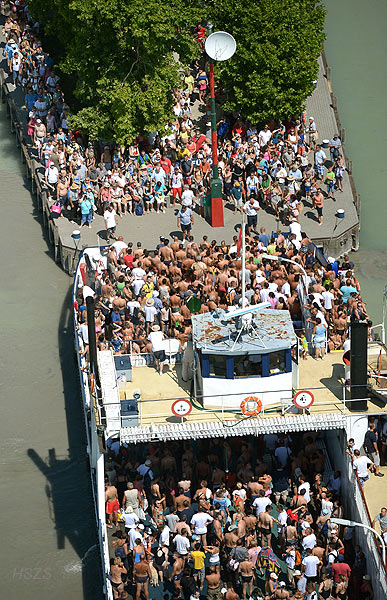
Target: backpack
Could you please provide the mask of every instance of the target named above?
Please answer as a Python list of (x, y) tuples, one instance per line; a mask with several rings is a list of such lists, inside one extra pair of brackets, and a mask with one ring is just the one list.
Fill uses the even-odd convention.
[(364, 441), (363, 444), (364, 449), (367, 454), (371, 454), (375, 452), (375, 449), (372, 441), (370, 438), (370, 433), (372, 432), (367, 432), (365, 435)]
[(152, 482), (152, 480), (149, 474), (149, 473), (151, 469), (149, 467), (143, 478), (143, 482), (144, 486), (145, 489), (149, 489)]
[(136, 204), (135, 212), (136, 216), (142, 216), (143, 214), (143, 207), (141, 203), (140, 202)]

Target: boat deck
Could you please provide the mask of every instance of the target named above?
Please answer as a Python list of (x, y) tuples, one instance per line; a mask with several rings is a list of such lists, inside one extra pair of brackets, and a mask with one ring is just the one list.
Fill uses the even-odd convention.
[[(233, 420), (239, 420), (242, 416), (240, 410), (203, 409), (197, 401), (190, 414), (183, 419), (173, 415), (171, 408), (174, 401), (181, 398), (189, 399), (191, 383), (182, 381), (180, 365), (165, 365), (165, 371), (161, 377), (152, 366), (133, 367), (132, 375), (133, 381), (125, 383), (125, 389), (120, 391), (121, 400), (133, 398), (133, 394), (138, 391), (142, 394), (139, 403), (139, 425), (162, 424), (185, 422), (196, 423)], [(348, 413), (348, 407), (345, 401), (345, 394), (348, 399), (348, 390), (345, 389), (343, 402), (344, 367), (341, 350), (327, 355), (325, 360), (316, 360), (311, 357), (300, 362), (299, 377), (299, 390), (308, 390), (312, 392), (315, 398), (314, 403), (310, 410), (310, 414)], [(260, 414), (260, 418), (282, 416), (284, 407), (276, 405), (269, 407)], [(381, 412), (387, 411), (369, 400), (368, 407), (368, 413)], [(293, 405), (286, 413), (288, 415), (299, 414)]]

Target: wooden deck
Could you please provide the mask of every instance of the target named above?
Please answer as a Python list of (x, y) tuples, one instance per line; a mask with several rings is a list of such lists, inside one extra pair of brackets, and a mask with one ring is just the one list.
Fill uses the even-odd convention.
[[(190, 382), (184, 382), (181, 377), (181, 365), (166, 366), (162, 377), (157, 373), (154, 367), (134, 367), (132, 372), (133, 380), (125, 384), (125, 389), (120, 391), (121, 400), (133, 398), (133, 393), (137, 391), (142, 395), (139, 403), (139, 425), (177, 423), (182, 422), (180, 418), (173, 415), (171, 408), (174, 401), (180, 398), (190, 398)], [(332, 413), (349, 414), (348, 407), (343, 396), (344, 368), (342, 360), (342, 352), (335, 352), (327, 355), (326, 360), (316, 360), (311, 357), (300, 363), (299, 389), (312, 391), (315, 399), (314, 403), (310, 410), (310, 414), (325, 414)], [(238, 420), (242, 418), (240, 410), (202, 409), (199, 402), (194, 402), (195, 406), (190, 414), (184, 418), (184, 422), (214, 422), (219, 421)], [(260, 414), (259, 418), (277, 417), (282, 415), (282, 408), (278, 405), (269, 407)], [(380, 412), (387, 412), (369, 400), (369, 413)], [(297, 414), (296, 409), (292, 409), (287, 415)]]

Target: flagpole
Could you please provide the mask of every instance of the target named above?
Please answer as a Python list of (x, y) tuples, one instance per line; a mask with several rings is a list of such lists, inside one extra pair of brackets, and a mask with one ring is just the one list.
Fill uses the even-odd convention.
[(245, 300), (246, 298), (246, 279), (245, 275), (246, 267), (246, 256), (245, 233), (245, 213), (243, 210), (242, 215), (242, 308), (244, 308), (246, 304)]

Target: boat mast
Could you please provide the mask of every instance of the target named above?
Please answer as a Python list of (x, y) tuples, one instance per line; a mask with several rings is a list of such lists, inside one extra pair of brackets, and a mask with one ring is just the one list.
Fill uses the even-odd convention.
[(246, 305), (246, 272), (245, 274), (246, 268), (246, 255), (245, 232), (245, 213), (243, 210), (242, 215), (242, 303), (241, 305), (243, 309)]

